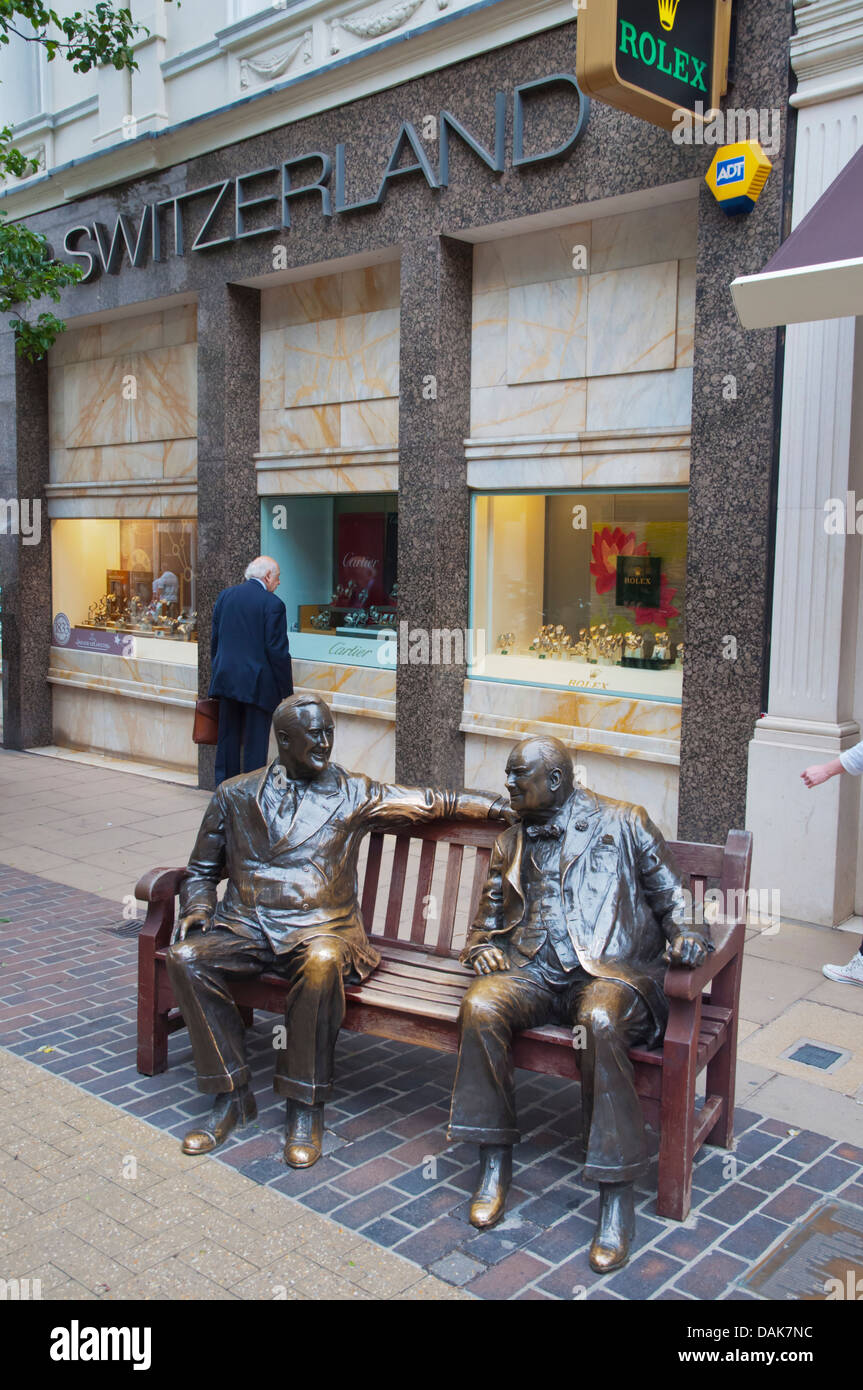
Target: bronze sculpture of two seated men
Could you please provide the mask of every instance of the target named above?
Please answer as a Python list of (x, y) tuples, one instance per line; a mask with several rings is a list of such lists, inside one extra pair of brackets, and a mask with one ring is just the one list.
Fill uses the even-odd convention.
[[(627, 1259), (634, 1230), (634, 1183), (648, 1165), (645, 1130), (627, 1050), (636, 1043), (651, 1045), (661, 1039), (668, 1013), (662, 985), (666, 964), (694, 969), (711, 947), (702, 933), (678, 926), (681, 884), (660, 833), (641, 808), (605, 798), (574, 785), (571, 759), (564, 745), (552, 738), (526, 738), (511, 752), (505, 773), (508, 796), (381, 784), (330, 763), (335, 725), (324, 700), (295, 695), (278, 706), (273, 722), (279, 756), (269, 767), (231, 779), (217, 788), (204, 817), (181, 894), (181, 913), (166, 960), (170, 981), (189, 1031), (200, 1090), (215, 1096), (207, 1122), (184, 1136), (184, 1153), (210, 1152), (256, 1114), (244, 1044), (244, 1025), (229, 984), (268, 971), (286, 977), (285, 1046), (276, 1052), (274, 1088), (287, 1099), (285, 1162), (307, 1168), (322, 1155), (325, 1102), (332, 1096), (334, 1048), (345, 1010), (345, 983), (368, 978), (380, 959), (365, 933), (356, 892), (360, 842), (367, 831), (441, 819), (500, 819), (503, 829), (495, 845), (481, 902), (461, 959), (477, 973), (460, 1006), (458, 1059), (448, 1138), (479, 1144), (481, 1171), (469, 1214), (473, 1226), (488, 1229), (503, 1217), (518, 1133), (511, 1049), (512, 1032), (550, 1022), (569, 1024), (583, 1045), (580, 1061), (586, 1178), (600, 1184), (600, 1213), (589, 1259), (599, 1273), (619, 1267)], [(225, 876), (228, 888), (220, 902), (216, 889)]]

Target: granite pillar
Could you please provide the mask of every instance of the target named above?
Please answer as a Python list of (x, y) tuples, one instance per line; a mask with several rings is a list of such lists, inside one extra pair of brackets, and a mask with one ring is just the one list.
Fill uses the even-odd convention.
[[(214, 601), (221, 590), (242, 580), (245, 567), (260, 551), (260, 517), (253, 456), (259, 445), (260, 345), (260, 291), (217, 281), (200, 291), (198, 301), (198, 540), (199, 689), (202, 696), (207, 694), (210, 677), (210, 634)], [(199, 786), (214, 786), (214, 748), (199, 747)]]
[(781, 392), (782, 336), (775, 330), (748, 332), (739, 325), (728, 286), (737, 276), (760, 271), (787, 233), (789, 169), (794, 137), (788, 110), (788, 39), (791, 33), (791, 4), (767, 5), (747, 0), (739, 6), (735, 82), (723, 107), (779, 113), (783, 141), (762, 197), (751, 215), (728, 217), (702, 186), (699, 211), (686, 624), (678, 830), (679, 839), (723, 843), (730, 828), (746, 824), (747, 745), (765, 702), (770, 621), (771, 565)]
[[(469, 618), (469, 503), (464, 445), (470, 426), (472, 246), (446, 237), (430, 237), (403, 244), (401, 267), (399, 479), (399, 623), (407, 623), (408, 645), (402, 642), (397, 677), (396, 772), (399, 781), (455, 787), (464, 783), (464, 739), (460, 731), (466, 663), (439, 664), (405, 661), (405, 656), (422, 656), (420, 642), (410, 640), (411, 633), (425, 633), (433, 659), (436, 633), (467, 629)], [(442, 641), (441, 655), (459, 655), (458, 644)]]
[(47, 682), (51, 638), (52, 606), (50, 527), (45, 494), (49, 466), (48, 383), (47, 359), (34, 364), (16, 356), (13, 333), (5, 330), (0, 336), (0, 575), (2, 642), (3, 747), (20, 748), (49, 745), (53, 742), (51, 689)]

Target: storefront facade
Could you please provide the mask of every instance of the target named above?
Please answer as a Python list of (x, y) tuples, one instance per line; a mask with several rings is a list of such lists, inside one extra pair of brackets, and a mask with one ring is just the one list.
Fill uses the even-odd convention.
[[(727, 286), (742, 265), (763, 265), (784, 234), (787, 130), (767, 188), (752, 217), (727, 219), (702, 183), (709, 154), (581, 97), (575, 85), (575, 22), (570, 22), (34, 215), (30, 222), (89, 272), (61, 304), (70, 329), (37, 368), (15, 360), (9, 333), (3, 336), (0, 494), (41, 499), (51, 528), (39, 547), (3, 542), (4, 736), (9, 747), (60, 744), (190, 771), (199, 764), (190, 736), (192, 702), (208, 681), (210, 613), (216, 596), (260, 549), (280, 560), (298, 688), (322, 692), (337, 713), (336, 759), (376, 776), (501, 789), (507, 751), (524, 732), (551, 732), (569, 745), (584, 781), (602, 793), (643, 803), (667, 835), (716, 841), (745, 819), (748, 740), (763, 708), (782, 338), (739, 330)], [(736, 106), (787, 110), (787, 37), (769, 0), (742, 0), (732, 98)], [(212, 776), (208, 752), (198, 767), (204, 786)]]

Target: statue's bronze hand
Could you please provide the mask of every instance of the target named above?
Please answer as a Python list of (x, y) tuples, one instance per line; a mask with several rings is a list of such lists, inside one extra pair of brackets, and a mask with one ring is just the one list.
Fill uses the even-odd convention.
[(185, 941), (188, 931), (199, 929), (206, 931), (211, 924), (213, 914), (205, 909), (195, 909), (177, 921), (172, 932), (171, 945)]
[(708, 953), (708, 946), (702, 937), (697, 934), (682, 932), (677, 936), (664, 953), (664, 959), (668, 966), (695, 969), (703, 963)]
[(508, 826), (515, 824), (518, 818), (509, 802), (503, 797), (499, 797), (490, 808), (489, 815), (490, 819), (500, 819)]
[(472, 963), (476, 974), (486, 975), (501, 971), (507, 971), (510, 967), (509, 962), (503, 953), (497, 948), (489, 947), (478, 953), (474, 958)]

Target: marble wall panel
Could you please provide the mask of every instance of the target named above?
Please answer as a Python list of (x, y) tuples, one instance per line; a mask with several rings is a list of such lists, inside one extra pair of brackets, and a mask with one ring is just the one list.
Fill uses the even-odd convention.
[(687, 485), (690, 478), (690, 450), (686, 447), (671, 449), (658, 444), (654, 449), (583, 456), (583, 486), (645, 487), (652, 486)]
[(186, 343), (195, 343), (197, 339), (197, 306), (193, 304), (186, 304), (173, 309), (165, 310), (162, 315), (163, 323), (162, 346), (174, 346)]
[(351, 447), (373, 445), (385, 447), (395, 447), (398, 443), (399, 415), (399, 402), (397, 397), (392, 399), (383, 399), (346, 403), (340, 406), (340, 444)]
[(76, 329), (69, 328), (61, 334), (49, 353), (49, 364), (52, 369), (65, 364), (94, 360), (101, 356), (101, 340), (100, 325), (92, 325)]
[(606, 218), (597, 219), (593, 222), (590, 256), (590, 273), (597, 274), (611, 270), (669, 260), (695, 257), (697, 252), (697, 230), (698, 208), (695, 199)]
[(163, 477), (165, 446), (161, 441), (88, 449), (66, 450), (67, 461), (66, 482), (109, 482), (125, 480), (151, 480)]
[[(159, 518), (162, 514), (162, 499), (157, 496), (82, 496), (78, 497), (50, 498), (48, 506), (49, 515), (53, 518)], [(194, 503), (194, 498), (189, 499)]]
[(342, 276), (342, 313), (346, 316), (388, 309), (398, 309), (400, 302), (400, 263), (396, 260), (381, 264), (345, 272)]
[(585, 381), (554, 383), (537, 383), (506, 387), (474, 388), (471, 392), (471, 436), (483, 438), (560, 433), (575, 433), (585, 428), (587, 391)]
[(679, 262), (676, 367), (692, 367), (694, 360), (695, 307), (696, 289), (696, 258), (687, 258)]
[(338, 491), (355, 493), (394, 492), (398, 491), (398, 465), (393, 464), (347, 467), (338, 468)]
[(164, 454), (162, 475), (166, 478), (181, 478), (195, 480), (197, 473), (197, 438), (169, 440), (163, 443)]
[(350, 696), (377, 702), (394, 702), (396, 698), (396, 674), (394, 670), (376, 667), (361, 667), (312, 661), (300, 658), (294, 661), (294, 678), (296, 687), (325, 695), (338, 693), (344, 697)]
[(260, 448), (262, 453), (284, 453), (295, 451), (338, 447), (340, 443), (340, 405), (327, 405), (294, 409), (263, 410), (260, 414)]
[(468, 486), (473, 489), (495, 488), (516, 491), (535, 488), (562, 489), (576, 489), (583, 485), (583, 460), (578, 454), (554, 458), (535, 457), (528, 459), (520, 458), (510, 459), (468, 460)]
[(588, 349), (588, 278), (581, 277), (516, 287), (509, 290), (507, 325), (507, 380), (510, 385), (526, 382), (544, 382), (583, 377), (587, 372)]
[(160, 506), (159, 515), (165, 518), (197, 518), (197, 493), (190, 494), (165, 495), (160, 498)]
[[(67, 365), (63, 370), (64, 426), (66, 447), (72, 448), (86, 446), (126, 443), (132, 440), (132, 402), (123, 398), (123, 377), (139, 371), (136, 360), (130, 357), (118, 357)], [(140, 393), (142, 384), (139, 379), (138, 388)]]
[(261, 365), (260, 402), (261, 410), (273, 410), (282, 408), (285, 401), (285, 364), (284, 331), (280, 329), (261, 332)]
[(161, 348), (131, 357), (131, 371), (137, 378), (137, 394), (131, 405), (131, 438), (136, 441), (193, 438), (197, 435), (197, 352), (194, 344)]
[(352, 467), (327, 466), (277, 469), (259, 473), (257, 482), (258, 494), (265, 497), (316, 494), (394, 492), (398, 490), (398, 465), (357, 465)]
[(395, 728), (393, 723), (384, 720), (366, 718), (335, 709), (333, 713), (335, 728), (333, 758), (336, 763), (350, 771), (362, 773), (376, 780), (392, 783), (395, 779)]
[(340, 401), (342, 397), (342, 372), (343, 350), (340, 319), (323, 319), (316, 322), (295, 324), (283, 333), (283, 360), (282, 373), (284, 385), (283, 404), (287, 407), (301, 407)]
[(61, 366), (53, 366), (53, 355), (52, 364), (48, 373), (49, 446), (52, 450), (65, 449), (66, 445), (65, 408), (65, 368)]
[(628, 428), (690, 428), (692, 407), (692, 368), (684, 368), (662, 373), (650, 373), (590, 379), (587, 383), (586, 427), (589, 431)]
[(386, 309), (370, 313), (353, 315), (341, 321), (341, 351), (340, 400), (346, 402), (373, 398), (399, 396), (399, 309)]
[(261, 293), (261, 332), (280, 330), (293, 325), (313, 323), (322, 320), (340, 318), (343, 312), (342, 303), (343, 275), (333, 275), (302, 280), (265, 290)]
[(677, 261), (657, 263), (590, 275), (587, 327), (586, 375), (591, 377), (670, 369), (675, 366), (677, 310)]
[[(572, 223), (560, 227), (478, 244), (474, 249), (473, 294), (479, 294), (494, 290), (571, 278), (585, 274), (588, 269), (592, 236), (592, 223)], [(584, 267), (574, 253), (579, 246), (585, 248), (588, 264)]]
[(509, 312), (509, 298), (506, 289), (496, 289), (473, 296), (472, 309), (472, 336), (471, 381), (473, 387), (505, 386), (507, 382), (507, 328)]
[(193, 771), (197, 766), (197, 750), (191, 739), (192, 710), (93, 690), (82, 690), (53, 685), (54, 740), (59, 746)]
[(100, 325), (100, 357), (107, 358), (148, 351), (159, 348), (163, 345), (163, 316), (161, 312), (113, 320)]

